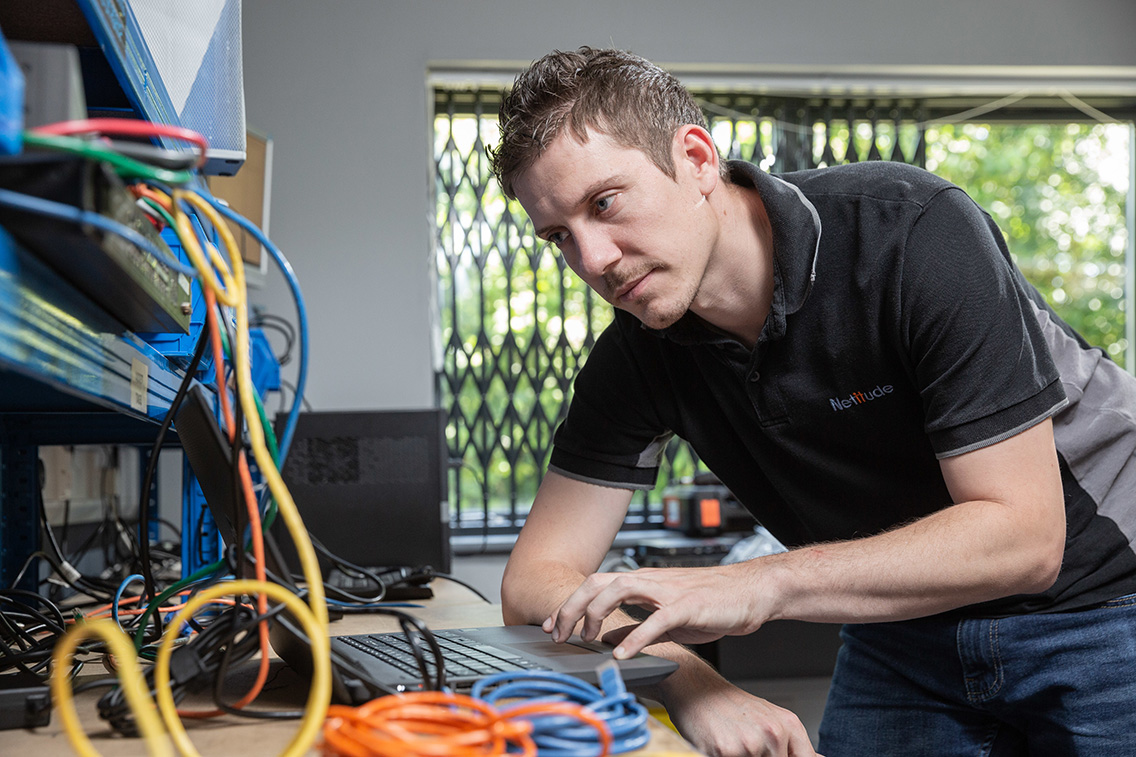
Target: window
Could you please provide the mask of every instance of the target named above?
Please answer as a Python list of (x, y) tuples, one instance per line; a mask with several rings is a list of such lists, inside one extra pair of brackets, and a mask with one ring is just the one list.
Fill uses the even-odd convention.
[[(1088, 123), (1080, 110), (1042, 108), (1026, 100), (997, 114), (983, 113), (984, 122), (960, 122), (970, 105), (957, 101), (769, 97), (740, 93), (696, 92), (722, 154), (754, 161), (773, 173), (861, 160), (899, 160), (923, 166), (966, 188), (1001, 225), (1022, 269), (1072, 325), (1121, 364), (1131, 361), (1131, 246), (1125, 226), (1126, 198), (1130, 196), (1131, 123)], [(496, 144), (500, 90), (440, 88), (435, 92), (436, 247), (442, 356), (435, 389), (448, 412), (447, 435), (452, 459), (461, 461), (449, 479), (455, 535), (512, 533), (519, 529), (534, 496), (574, 379), (596, 337), (611, 319), (611, 308), (577, 279), (552, 247), (537, 239), (520, 204), (506, 200), (489, 171), (486, 147)], [(695, 454), (677, 439), (668, 448), (659, 484), (694, 475), (700, 468)], [(662, 521), (660, 487), (653, 493), (636, 493), (626, 528), (655, 527)]]

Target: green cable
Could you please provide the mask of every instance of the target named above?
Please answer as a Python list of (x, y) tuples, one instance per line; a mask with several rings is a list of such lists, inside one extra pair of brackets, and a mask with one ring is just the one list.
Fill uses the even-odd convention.
[(112, 166), (119, 175), (132, 178), (141, 178), (165, 184), (178, 185), (188, 184), (195, 178), (191, 171), (176, 171), (153, 166), (126, 156), (89, 140), (67, 136), (47, 135), (26, 131), (22, 133), (25, 145), (70, 153), (106, 163)]
[[(266, 441), (266, 445), (275, 464), (279, 467), (279, 451), (277, 439), (260, 397), (254, 391), (253, 396), (259, 418), (264, 431)], [(227, 334), (225, 329), (221, 329), (221, 335), (223, 348), (226, 356), (232, 361), (232, 355)]]
[(141, 199), (161, 216), (168, 226), (176, 229), (176, 223), (171, 214), (159, 203), (148, 197), (142, 197)]
[(134, 638), (134, 643), (137, 651), (141, 651), (144, 645), (143, 640), (149, 617), (156, 611), (165, 600), (182, 590), (186, 586), (195, 582), (206, 576), (216, 572), (225, 564), (223, 558), (210, 565), (203, 567), (194, 573), (173, 584), (164, 591), (153, 601), (148, 605), (139, 622), (139, 626)]

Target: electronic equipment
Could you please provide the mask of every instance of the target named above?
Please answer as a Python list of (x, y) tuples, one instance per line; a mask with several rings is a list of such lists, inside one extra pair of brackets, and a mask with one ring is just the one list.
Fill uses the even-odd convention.
[(627, 553), (639, 567), (659, 568), (664, 567), (701, 567), (717, 565), (728, 555), (731, 549), (741, 538), (741, 533), (723, 536), (695, 538), (678, 536), (640, 540), (634, 547), (628, 548)]
[[(438, 409), (306, 412), (299, 415), (292, 442), (281, 474), (309, 531), (333, 554), (365, 568), (426, 567), (445, 574), (450, 569), (449, 516), (445, 462), (448, 458), (444, 434), (444, 413)], [(284, 558), (294, 572), (299, 572), (299, 562), (281, 524), (273, 526)], [(332, 565), (321, 555), (321, 568), (327, 577)]]
[(38, 680), (34, 674), (18, 671), (14, 674), (5, 675), (3, 683), (0, 687), (0, 730), (8, 730), (43, 727), (50, 723), (51, 707), (51, 694), (48, 686)]
[[(104, 308), (130, 330), (138, 332), (189, 332), (191, 280), (166, 266), (138, 246), (117, 235), (102, 232), (86, 223), (70, 224), (37, 212), (0, 206), (0, 224), (26, 248), (54, 269), (59, 275)], [(111, 219), (137, 232), (155, 247), (176, 258), (156, 230), (135, 206), (134, 200), (118, 177), (103, 163), (52, 153), (30, 153), (20, 156), (0, 158), (0, 187)]]
[[(450, 565), (445, 487), (444, 413), (438, 409), (389, 411), (301, 413), (282, 474), (307, 528), (333, 553), (362, 566), (432, 565), (447, 573)], [(553, 670), (596, 682), (595, 669), (612, 655), (608, 645), (578, 641), (558, 645), (538, 627), (490, 627), (442, 633), (449, 685), (467, 691), (474, 681), (495, 669)], [(360, 704), (387, 692), (422, 689), (423, 682), (403, 634), (393, 633), (332, 637), (333, 698), (340, 703)], [(302, 674), (311, 674), (310, 647), (285, 613), (272, 627), (271, 644), (279, 656)], [(628, 686), (656, 683), (678, 667), (672, 661), (645, 655), (617, 663)], [(395, 571), (396, 576), (413, 582), (415, 572)], [(326, 577), (331, 571), (321, 556), (321, 568)], [(289, 540), (281, 538), (281, 553), (288, 549)], [(287, 560), (297, 560), (291, 550)]]
[(690, 481), (676, 482), (665, 488), (662, 499), (665, 527), (692, 537), (707, 537), (738, 530), (749, 531), (754, 525), (754, 518), (741, 504), (729, 489), (710, 472), (701, 472)]
[[(443, 493), (445, 489), (439, 452), (431, 454), (430, 446), (443, 443), (440, 410), (382, 412), (301, 414), (283, 474), (307, 528), (334, 556), (369, 569), (386, 586), (385, 599), (416, 599), (433, 595), (427, 585), (436, 572), (449, 572), (450, 556)], [(249, 523), (237, 491), (231, 446), (218, 425), (209, 395), (197, 384), (187, 394), (176, 416), (175, 429), (217, 528), (228, 548), (236, 544)], [(301, 573), (298, 557), (282, 521), (267, 534), (276, 551), (266, 557), (269, 570), (282, 576)], [(341, 570), (325, 553), (320, 555), (320, 568), (327, 583), (357, 596), (371, 596), (379, 590), (373, 579)]]

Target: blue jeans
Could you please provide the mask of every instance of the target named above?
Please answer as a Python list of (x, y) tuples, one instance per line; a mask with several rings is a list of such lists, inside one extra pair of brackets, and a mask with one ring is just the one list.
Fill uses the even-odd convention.
[(903, 622), (844, 626), (843, 641), (820, 730), (819, 752), (828, 757), (947, 756), (970, 757), (1045, 756), (1060, 757), (1136, 757), (1136, 595), (1129, 595), (1083, 611), (1018, 616), (1000, 619), (922, 619)]

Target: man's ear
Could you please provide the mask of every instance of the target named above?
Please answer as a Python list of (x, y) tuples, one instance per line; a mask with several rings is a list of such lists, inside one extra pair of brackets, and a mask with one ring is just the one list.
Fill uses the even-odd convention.
[(716, 187), (719, 180), (719, 155), (710, 133), (703, 127), (692, 124), (681, 126), (676, 132), (674, 139), (674, 153), (676, 173), (686, 171), (698, 184), (700, 190), (705, 197)]

